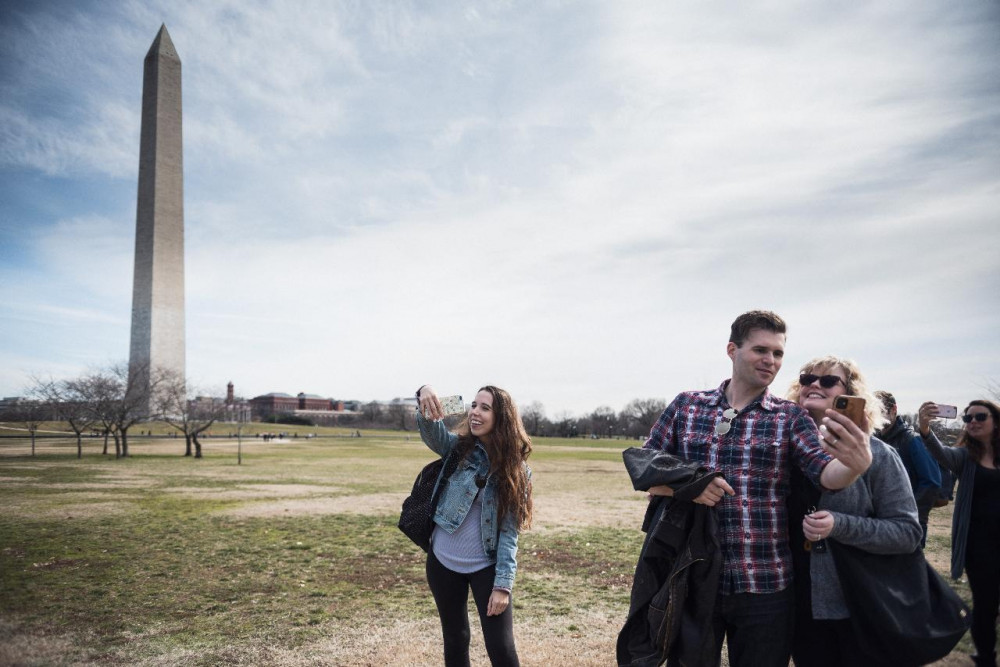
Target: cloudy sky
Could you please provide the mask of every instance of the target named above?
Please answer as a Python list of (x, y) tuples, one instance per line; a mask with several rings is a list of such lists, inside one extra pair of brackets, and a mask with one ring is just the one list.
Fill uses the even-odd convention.
[(32, 375), (63, 377), (128, 357), (143, 57), (164, 22), (183, 62), (188, 375), (199, 386), (216, 390), (232, 379), (241, 395), (302, 391), (340, 398), (389, 399), (431, 382), (440, 392), (470, 395), (485, 382), (507, 387), (519, 402), (542, 401), (551, 417), (717, 385), (731, 370), (724, 350), (732, 318), (749, 308), (773, 308), (789, 321), (788, 357), (775, 385), (782, 394), (806, 359), (829, 352), (857, 359), (873, 385), (894, 391), (907, 411), (924, 399), (963, 405), (1000, 377), (1000, 4), (992, 1), (855, 3), (589, 2), (176, 2), (7, 2), (0, 16), (0, 395), (19, 395)]

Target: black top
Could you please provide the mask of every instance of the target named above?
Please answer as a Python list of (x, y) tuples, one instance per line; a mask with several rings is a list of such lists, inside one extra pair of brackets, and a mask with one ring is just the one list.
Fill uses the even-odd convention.
[(976, 465), (972, 499), (969, 532), (969, 543), (984, 548), (1000, 548), (1000, 470)]

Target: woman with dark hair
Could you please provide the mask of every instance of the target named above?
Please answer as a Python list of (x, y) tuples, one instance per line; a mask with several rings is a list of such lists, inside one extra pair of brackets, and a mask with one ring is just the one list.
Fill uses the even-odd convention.
[(532, 512), (530, 470), (525, 462), (533, 449), (514, 402), (507, 392), (494, 386), (484, 386), (477, 393), (464, 420), (452, 434), (441, 421), (444, 415), (440, 400), (432, 388), (426, 384), (416, 393), (419, 404), (417, 423), (424, 443), (442, 457), (458, 456), (457, 465), (448, 477), (437, 482), (442, 488), (434, 516), (434, 527), (426, 567), (427, 578), (441, 618), (446, 667), (469, 665), (470, 634), (467, 603), (470, 587), (479, 613), (487, 652), (493, 666), (519, 665), (513, 634), (511, 595), (516, 569), (517, 542), (520, 530), (530, 527)]
[(971, 634), (976, 650), (975, 665), (996, 666), (996, 626), (1000, 601), (1000, 405), (990, 400), (972, 400), (962, 416), (965, 426), (954, 448), (943, 445), (930, 427), (930, 421), (938, 416), (938, 406), (930, 401), (921, 405), (918, 416), (919, 432), (927, 448), (940, 464), (952, 472), (959, 479), (952, 524), (952, 545), (951, 576), (958, 580), (965, 569), (972, 594), (972, 619)]
[[(793, 491), (789, 501), (790, 533), (795, 571), (796, 615), (792, 655), (796, 667), (872, 665), (873, 661), (863, 653), (853, 629), (844, 590), (857, 583), (839, 578), (829, 540), (877, 554), (906, 554), (918, 549), (922, 535), (916, 505), (905, 468), (895, 450), (871, 435), (884, 422), (879, 401), (871, 394), (857, 365), (849, 359), (828, 356), (811, 360), (801, 368), (799, 379), (789, 389), (787, 397), (806, 410), (818, 425), (833, 405), (835, 398), (844, 394), (865, 398), (865, 408), (859, 424), (850, 423), (850, 431), (855, 437), (868, 439), (872, 455), (872, 464), (862, 477), (846, 488), (835, 492), (821, 492), (800, 476), (793, 479)], [(824, 440), (835, 437), (822, 427)]]

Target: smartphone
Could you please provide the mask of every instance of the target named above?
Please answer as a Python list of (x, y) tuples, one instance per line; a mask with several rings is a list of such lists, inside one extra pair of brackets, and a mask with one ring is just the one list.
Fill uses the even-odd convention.
[(936, 417), (944, 419), (953, 419), (957, 418), (957, 406), (942, 404), (936, 404)]
[(848, 395), (842, 395), (834, 397), (833, 409), (849, 418), (853, 422), (860, 427), (864, 417), (865, 403), (865, 399), (861, 397)]
[(439, 399), (445, 416), (447, 416), (464, 413), (466, 410), (462, 395), (454, 395), (450, 396), (442, 397)]

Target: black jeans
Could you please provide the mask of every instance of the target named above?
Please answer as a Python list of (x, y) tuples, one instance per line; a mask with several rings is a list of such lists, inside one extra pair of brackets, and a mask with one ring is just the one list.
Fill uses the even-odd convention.
[(731, 667), (787, 667), (790, 657), (794, 610), (794, 600), (792, 586), (780, 592), (768, 594), (758, 594), (748, 593), (719, 596), (713, 616), (714, 633), (720, 655), (723, 637), (727, 639), (729, 660)]
[(1000, 559), (995, 550), (987, 545), (977, 545), (970, 540), (969, 550), (966, 559), (966, 570), (972, 595), (972, 615), (971, 634), (977, 653), (976, 665), (995, 665), (995, 649), (997, 638), (996, 626), (1000, 607)]
[(494, 667), (519, 667), (513, 634), (512, 602), (499, 616), (487, 616), (487, 605), (493, 590), (495, 566), (491, 566), (470, 574), (457, 573), (443, 566), (431, 551), (427, 557), (426, 569), (427, 579), (436, 603), (441, 621), (444, 641), (445, 667), (470, 667), (469, 655), (470, 633), (467, 604), (470, 587), (479, 613), (487, 653)]
[(799, 615), (795, 620), (795, 626), (793, 656), (796, 667), (852, 667), (865, 664), (865, 656), (857, 645), (852, 628), (850, 619), (836, 620), (816, 620)]

